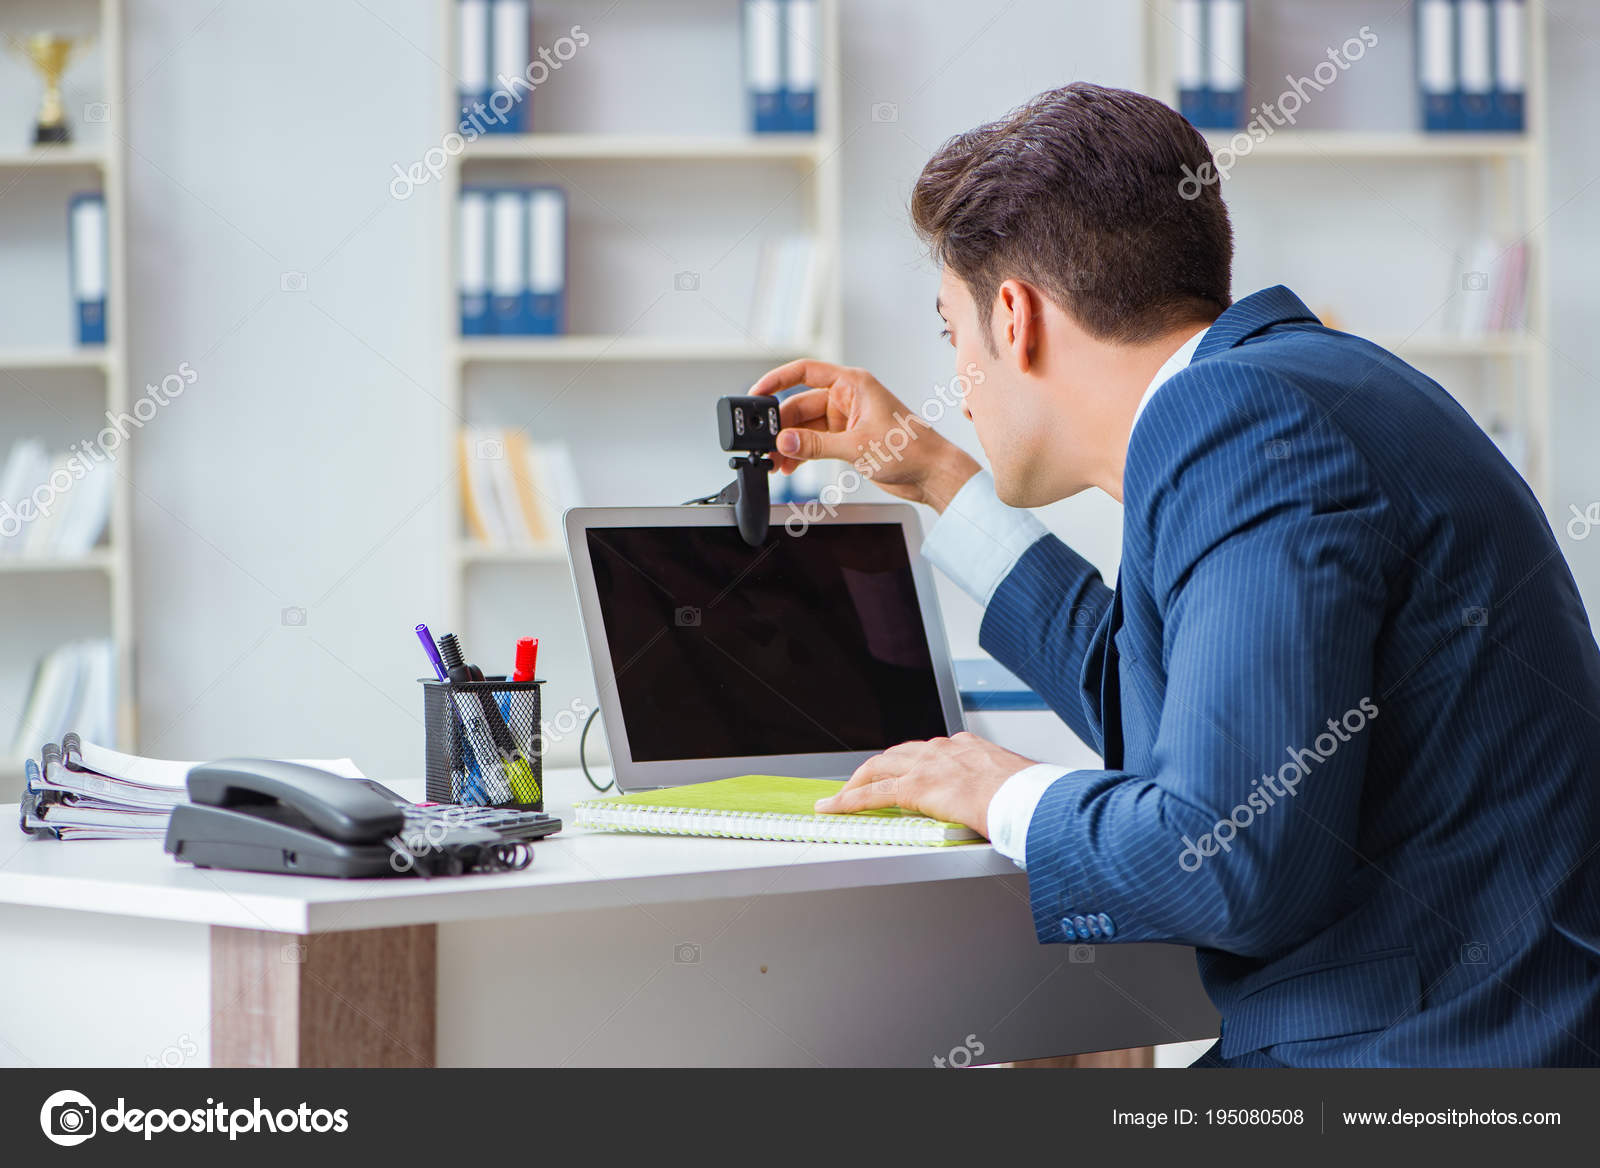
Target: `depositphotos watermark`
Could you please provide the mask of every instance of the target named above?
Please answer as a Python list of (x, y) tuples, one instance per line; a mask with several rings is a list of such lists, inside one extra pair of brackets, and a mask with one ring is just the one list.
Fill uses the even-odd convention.
[(1379, 710), (1370, 697), (1365, 697), (1338, 720), (1330, 719), (1326, 722), (1327, 730), (1316, 737), (1311, 747), (1286, 749), (1291, 759), (1274, 773), (1265, 774), (1250, 783), (1252, 788), (1246, 799), (1195, 841), (1184, 835), (1177, 865), (1185, 872), (1196, 872), (1206, 859), (1221, 852), (1229, 852), (1239, 831), (1246, 829), (1280, 800), (1292, 798), (1313, 767), (1326, 761), (1378, 716)]
[(141, 1136), (146, 1142), (163, 1133), (226, 1134), (231, 1142), (245, 1134), (344, 1133), (349, 1129), (348, 1109), (313, 1108), (303, 1101), (294, 1108), (267, 1108), (257, 1096), (250, 1106), (233, 1108), (208, 1096), (203, 1107), (166, 1109), (129, 1107), (121, 1095), (113, 1107), (102, 1110), (80, 1091), (62, 1090), (49, 1095), (40, 1109), (40, 1126), (46, 1138), (59, 1146), (75, 1146), (99, 1135), (123, 1133)]
[(28, 524), (52, 514), (59, 498), (103, 464), (116, 461), (118, 451), (129, 436), (129, 429), (142, 429), (157, 413), (197, 380), (197, 374), (187, 362), (181, 362), (176, 372), (166, 375), (159, 385), (147, 384), (146, 393), (133, 403), (131, 412), (105, 413), (108, 425), (91, 440), (80, 441), (69, 447), (68, 457), (51, 471), (47, 480), (14, 502), (9, 499), (0, 500), (0, 539), (13, 539)]
[(1226, 179), (1239, 159), (1252, 153), (1256, 145), (1265, 141), (1280, 128), (1295, 125), (1300, 112), (1313, 101), (1314, 95), (1322, 93), (1371, 48), (1377, 46), (1379, 38), (1370, 26), (1364, 26), (1337, 48), (1329, 47), (1326, 52), (1327, 59), (1318, 63), (1309, 76), (1284, 75), (1288, 86), (1276, 100), (1251, 109), (1252, 118), (1217, 151), (1212, 162), (1204, 163), (1196, 170), (1185, 164), (1181, 167), (1184, 177), (1179, 184), (1179, 193), (1186, 200), (1192, 201), (1200, 197), (1206, 187)]
[(964, 372), (948, 382), (934, 387), (934, 395), (919, 408), (917, 417), (897, 412), (893, 415), (895, 423), (883, 436), (862, 449), (855, 461), (821, 489), (816, 500), (791, 506), (791, 514), (785, 523), (785, 530), (792, 536), (802, 536), (812, 524), (834, 516), (845, 498), (873, 479), (887, 465), (901, 461), (905, 451), (917, 437), (916, 423), (933, 426), (943, 419), (950, 409), (959, 407), (972, 386), (984, 384), (986, 374), (973, 362), (969, 362)]
[(946, 1055), (932, 1055), (932, 1062), (935, 1067), (943, 1069), (951, 1068), (962, 1069), (970, 1066), (986, 1052), (986, 1046), (975, 1034), (970, 1034), (959, 1044), (951, 1048)]
[(495, 79), (497, 86), (484, 101), (473, 102), (469, 111), (458, 122), (456, 129), (446, 134), (439, 144), (426, 150), (421, 159), (407, 167), (393, 162), (394, 177), (389, 186), (391, 196), (398, 201), (409, 199), (416, 188), (441, 178), (450, 158), (460, 155), (468, 144), (488, 132), (489, 124), (504, 125), (511, 110), (545, 82), (591, 40), (588, 33), (575, 24), (567, 35), (557, 38), (552, 46), (540, 46), (536, 57), (521, 74), (500, 73)]

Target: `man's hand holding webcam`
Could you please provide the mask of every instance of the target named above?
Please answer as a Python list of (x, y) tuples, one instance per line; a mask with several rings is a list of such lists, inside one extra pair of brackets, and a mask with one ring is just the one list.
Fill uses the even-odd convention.
[[(789, 473), (802, 462), (823, 459), (842, 459), (870, 472), (871, 481), (896, 497), (930, 506), (940, 513), (966, 482), (981, 469), (975, 459), (932, 429), (867, 371), (810, 360), (796, 360), (766, 373), (750, 390), (751, 395), (768, 395), (801, 386), (810, 387), (785, 399), (781, 405), (782, 427), (774, 460), (780, 472)], [(903, 436), (890, 439), (897, 430)]]
[[(768, 372), (750, 390), (751, 395), (768, 395), (801, 386), (809, 387), (781, 402), (781, 430), (774, 459), (779, 470), (788, 473), (805, 461), (836, 458), (871, 471), (871, 480), (892, 495), (942, 511), (961, 488), (981, 469), (976, 460), (928, 426), (865, 370), (800, 359)], [(988, 837), (987, 811), (994, 794), (1013, 775), (1031, 765), (1032, 761), (967, 732), (950, 737), (900, 744), (860, 765), (840, 794), (817, 803), (818, 812), (848, 812), (894, 806), (945, 821), (962, 823)], [(891, 440), (891, 433), (898, 430), (905, 436)]]

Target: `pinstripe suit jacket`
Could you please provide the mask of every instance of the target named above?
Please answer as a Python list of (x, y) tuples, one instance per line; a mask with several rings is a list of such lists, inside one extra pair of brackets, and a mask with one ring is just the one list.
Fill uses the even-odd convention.
[(1197, 947), (1201, 976), (1223, 1019), (1217, 1062), (1310, 1065), (1600, 1064), (1600, 657), (1573, 580), (1537, 500), (1483, 432), (1441, 387), (1378, 346), (1325, 328), (1287, 288), (1273, 287), (1238, 302), (1215, 322), (1190, 364), (1151, 399), (1127, 451), (1123, 559), (1115, 590), (1054, 536), (1036, 542), (1000, 585), (983, 618), (981, 644), (1036, 688), (1084, 739), (1103, 750), (1106, 770), (1069, 773), (1049, 788), (1031, 820), (1025, 849), (1038, 939), (1177, 942)]

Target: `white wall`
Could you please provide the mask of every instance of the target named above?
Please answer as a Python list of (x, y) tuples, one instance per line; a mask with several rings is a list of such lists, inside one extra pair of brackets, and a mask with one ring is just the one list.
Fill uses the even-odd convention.
[(1600, 304), (1596, 273), (1600, 258), (1600, 135), (1596, 132), (1595, 56), (1600, 50), (1600, 6), (1580, 0), (1555, 0), (1550, 7), (1551, 126), (1553, 139), (1549, 193), (1552, 252), (1549, 263), (1552, 304), (1551, 368), (1554, 426), (1554, 489), (1550, 507), (1558, 539), (1583, 592), (1592, 619), (1600, 607), (1600, 530), (1585, 539), (1574, 539), (1566, 529), (1574, 506), (1581, 512), (1600, 504), (1600, 463), (1595, 444), (1600, 434), (1600, 331), (1593, 326)]
[[(422, 750), (413, 623), (439, 619), (444, 580), (434, 549), (454, 525), (454, 489), (440, 434), (455, 422), (442, 406), (444, 359), (439, 296), (443, 257), (433, 188), (399, 204), (388, 196), (391, 163), (412, 161), (437, 138), (441, 24), (435, 0), (360, 5), (311, 0), (215, 5), (209, 0), (129, 0), (128, 98), (122, 114), (130, 149), (132, 375), (135, 388), (189, 362), (200, 380), (137, 439), (136, 564), (142, 748), (178, 758), (230, 753), (351, 754), (377, 776), (418, 772)], [(1024, 0), (1003, 7), (941, 0), (846, 0), (844, 39), (847, 355), (915, 402), (953, 373), (931, 306), (937, 279), (906, 228), (905, 201), (923, 160), (946, 136), (1002, 113), (1035, 91), (1078, 78), (1135, 86), (1139, 79), (1136, 5)], [(472, 411), (521, 410), (593, 450), (623, 411), (635, 422), (611, 463), (584, 465), (585, 485), (598, 502), (676, 502), (727, 477), (704, 420), (709, 399), (760, 370), (609, 370), (560, 398), (534, 375), (491, 381)], [(1560, 0), (1551, 18), (1557, 151), (1551, 190), (1556, 240), (1558, 509), (1600, 497), (1588, 453), (1600, 344), (1589, 324), (1600, 239), (1589, 71), (1600, 15), (1578, 0)], [(524, 615), (532, 569), (498, 570), (474, 584), (495, 639), (539, 620), (563, 672), (579, 674), (581, 657), (568, 613)], [(1096, 497), (1054, 507), (1050, 519), (1109, 571), (1117, 559), (1117, 508)], [(647, 109), (651, 123), (726, 130), (727, 110), (708, 111), (696, 69), (683, 69), (681, 83), (654, 86)], [(975, 608), (946, 588), (945, 607), (958, 653), (975, 645)], [(694, 214), (695, 192), (681, 187), (640, 204), (647, 222)], [(1598, 540), (1570, 547), (1592, 601), (1600, 598)], [(623, 41), (636, 5), (591, 4), (599, 26)], [(671, 264), (642, 246), (639, 280), (658, 283)], [(1290, 233), (1304, 226), (1290, 202), (1269, 225)], [(280, 290), (286, 271), (307, 272), (306, 292)], [(1248, 261), (1250, 278), (1273, 278), (1268, 255)], [(704, 13), (717, 0), (672, 0), (675, 10)], [(305, 608), (305, 626), (283, 624), (284, 608)], [(607, 43), (598, 32), (589, 51), (603, 70)], [(581, 123), (592, 108), (569, 102), (563, 116)], [(878, 102), (897, 106), (895, 121), (873, 120)], [(948, 430), (974, 446), (964, 422)]]

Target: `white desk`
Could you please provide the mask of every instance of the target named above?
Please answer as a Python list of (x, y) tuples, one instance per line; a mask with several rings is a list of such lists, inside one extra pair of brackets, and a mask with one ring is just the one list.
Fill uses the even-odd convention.
[[(21, 837), (10, 805), (0, 813), (0, 1065), (929, 1065), (968, 1044), (987, 1063), (1214, 1036), (1217, 1018), (1199, 985), (1190, 949), (1151, 945), (1039, 946), (1033, 938), (1024, 877), (986, 845), (928, 849), (809, 845), (564, 831), (539, 845), (525, 873), (448, 879), (351, 881), (200, 870), (174, 862), (155, 841), (57, 843)], [(549, 774), (553, 810), (570, 823), (570, 803), (589, 789), (575, 770)], [(418, 798), (421, 784), (391, 783)]]

